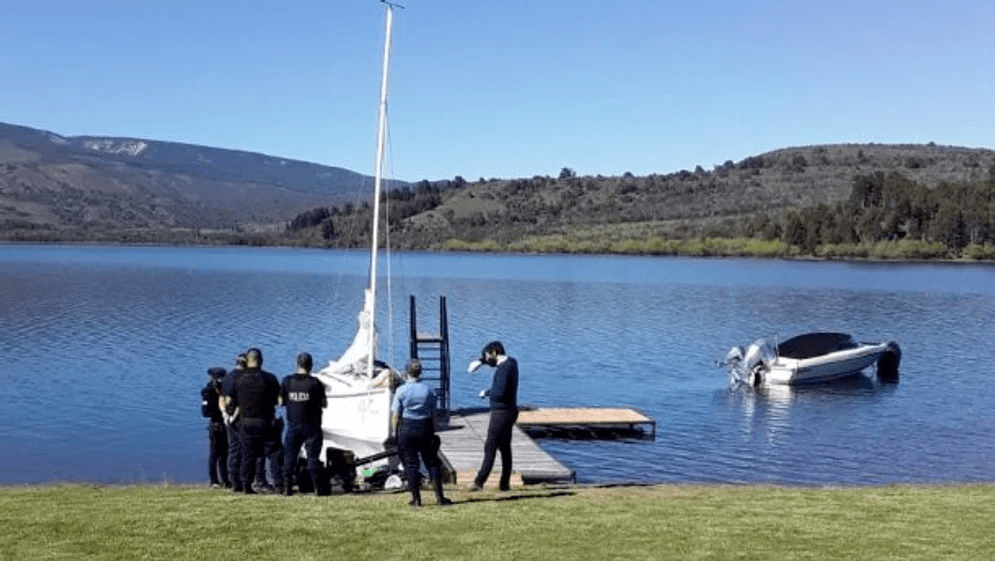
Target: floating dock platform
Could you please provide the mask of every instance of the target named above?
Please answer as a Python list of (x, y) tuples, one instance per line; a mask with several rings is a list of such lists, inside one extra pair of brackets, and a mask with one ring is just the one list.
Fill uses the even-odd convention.
[[(633, 409), (607, 408), (522, 408), (512, 438), (513, 476), (512, 485), (543, 483), (572, 483), (576, 481), (576, 471), (565, 466), (539, 446), (525, 431), (567, 431), (571, 433), (579, 431), (589, 438), (593, 431), (601, 438), (635, 434), (655, 436), (655, 420)], [(448, 426), (438, 433), (441, 441), (440, 453), (442, 461), (451, 475), (450, 482), (469, 485), (473, 480), (482, 461), (490, 415), (488, 410), (454, 410), (450, 415)], [(497, 486), (501, 468), (501, 459), (499, 454), (485, 487)]]
[(655, 439), (656, 431), (656, 423), (654, 419), (633, 408), (593, 408), (578, 407), (574, 408), (545, 408), (521, 409), (517, 424), (528, 432), (544, 436), (554, 436), (580, 438), (589, 438), (638, 437)]

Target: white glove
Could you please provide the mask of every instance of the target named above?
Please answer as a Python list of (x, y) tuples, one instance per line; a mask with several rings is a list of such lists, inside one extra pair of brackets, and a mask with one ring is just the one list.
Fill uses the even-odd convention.
[(468, 372), (473, 373), (477, 371), (484, 363), (482, 361), (478, 360), (474, 360), (469, 364), (468, 368)]
[(482, 390), (479, 394), (479, 397), (482, 399), (486, 399), (489, 395), (489, 391), (488, 389), (484, 389), (486, 390)]

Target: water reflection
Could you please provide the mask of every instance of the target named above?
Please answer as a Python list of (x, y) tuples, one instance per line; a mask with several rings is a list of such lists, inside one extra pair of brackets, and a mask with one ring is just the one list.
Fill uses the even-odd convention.
[(768, 384), (756, 387), (740, 383), (731, 384), (727, 394), (730, 405), (741, 412), (740, 433), (745, 440), (753, 440), (759, 433), (768, 445), (776, 445), (793, 429), (798, 430), (804, 421), (792, 421), (792, 411), (799, 411), (795, 415), (811, 418), (821, 412), (832, 411), (838, 414), (857, 407), (861, 408), (896, 389), (898, 381), (880, 381), (860, 371), (849, 376), (827, 382), (798, 385)]

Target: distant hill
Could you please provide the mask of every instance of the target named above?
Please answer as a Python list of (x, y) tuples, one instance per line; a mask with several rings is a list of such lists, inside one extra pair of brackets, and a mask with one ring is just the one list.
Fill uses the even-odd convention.
[(88, 232), (140, 229), (155, 230), (177, 228), (229, 229), (260, 229), (276, 223), (279, 227), (305, 209), (320, 205), (332, 205), (354, 200), (371, 178), (348, 170), (248, 152), (142, 139), (86, 136), (68, 137), (27, 127), (0, 122), (0, 230), (39, 228)]
[[(362, 247), (368, 245), (370, 211), (358, 203), (370, 192), (371, 178), (347, 170), (246, 152), (142, 139), (94, 137), (63, 137), (47, 131), (0, 123), (0, 240), (82, 240), (241, 243)], [(840, 144), (784, 148), (715, 166), (644, 176), (579, 176), (566, 167), (555, 177), (492, 179), (469, 183), (461, 179), (414, 183), (393, 182), (389, 228), (394, 246), (403, 249), (436, 249), (461, 246), (450, 242), (493, 242), (496, 248), (510, 248), (522, 240), (560, 236), (601, 241), (729, 231), (729, 224), (759, 213), (774, 217), (791, 210), (846, 201), (857, 177), (895, 172), (928, 189), (947, 183), (987, 182), (995, 162), (995, 150), (929, 145)]]
[[(449, 182), (429, 198), (435, 202), (427, 209), (417, 198), (399, 204), (415, 211), (403, 214), (391, 231), (393, 241), (405, 248), (443, 248), (448, 240), (475, 242), (494, 241), (498, 247), (513, 247), (516, 241), (538, 236), (588, 237), (597, 241), (708, 233), (720, 225), (759, 213), (776, 217), (791, 209), (800, 209), (822, 203), (831, 206), (849, 198), (856, 176), (895, 172), (930, 189), (942, 183), (968, 183), (986, 181), (995, 162), (995, 150), (926, 145), (841, 144), (787, 148), (756, 155), (737, 162), (728, 161), (709, 170), (701, 168), (646, 176), (578, 176), (565, 167), (557, 177), (539, 176), (530, 178), (492, 180), (456, 185)], [(424, 192), (428, 186), (416, 183), (414, 193)], [(336, 242), (341, 245), (355, 243), (341, 237)], [(335, 226), (340, 234), (353, 231)]]

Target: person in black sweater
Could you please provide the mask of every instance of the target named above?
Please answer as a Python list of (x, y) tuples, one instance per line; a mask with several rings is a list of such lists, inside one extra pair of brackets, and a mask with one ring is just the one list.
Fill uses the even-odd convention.
[(481, 392), (480, 397), (489, 399), (490, 407), (490, 418), (485, 444), (483, 461), (470, 490), (475, 491), (482, 489), (492, 470), (497, 451), (501, 453), (502, 467), (499, 487), (502, 492), (510, 489), (510, 478), (512, 470), (512, 452), (511, 443), (514, 425), (518, 418), (517, 395), (519, 376), (517, 361), (506, 355), (502, 342), (494, 341), (485, 345), (480, 359), (471, 364), (470, 370), (474, 371), (483, 363), (495, 368), (492, 384), (490, 388)]

